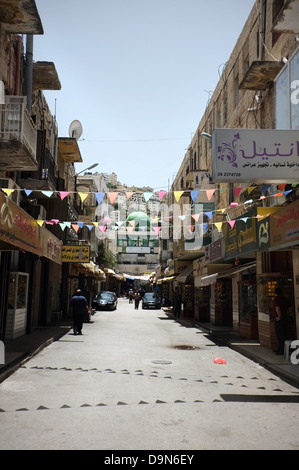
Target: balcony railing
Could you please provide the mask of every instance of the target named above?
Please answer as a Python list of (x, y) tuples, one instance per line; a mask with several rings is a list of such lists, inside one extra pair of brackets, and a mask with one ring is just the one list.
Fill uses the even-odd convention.
[(37, 134), (35, 126), (27, 109), (23, 97), (8, 96), (6, 104), (0, 105), (0, 162), (2, 167), (20, 169), (27, 171), (33, 171), (37, 169), (36, 152), (36, 146)]

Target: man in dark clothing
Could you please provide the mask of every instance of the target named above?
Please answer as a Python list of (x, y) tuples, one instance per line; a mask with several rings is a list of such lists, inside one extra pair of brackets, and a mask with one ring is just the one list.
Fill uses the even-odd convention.
[(81, 290), (79, 289), (78, 288), (75, 294), (72, 298), (71, 300), (71, 304), (73, 316), (73, 328), (75, 336), (77, 334), (82, 335), (82, 330), (84, 318), (87, 310), (88, 313), (88, 304), (87, 300), (82, 294)]
[(175, 317), (179, 318), (181, 313), (182, 296), (181, 295), (177, 287), (174, 294), (173, 303), (174, 301), (174, 313)]
[(275, 290), (276, 296), (273, 302), (273, 314), (275, 325), (275, 330), (278, 343), (278, 349), (275, 353), (282, 355), (284, 352), (284, 345), (286, 337), (287, 319), (287, 313), (289, 304), (287, 299), (282, 295), (282, 289), (278, 287)]

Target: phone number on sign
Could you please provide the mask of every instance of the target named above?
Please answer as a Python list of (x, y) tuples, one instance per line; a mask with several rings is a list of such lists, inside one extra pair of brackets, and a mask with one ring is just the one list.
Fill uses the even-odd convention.
[(217, 175), (219, 177), (240, 177), (241, 175), (241, 173), (237, 172), (218, 172)]

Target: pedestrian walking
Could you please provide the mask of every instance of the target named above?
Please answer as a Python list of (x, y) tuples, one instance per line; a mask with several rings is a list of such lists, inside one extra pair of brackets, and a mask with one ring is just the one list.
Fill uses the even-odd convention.
[(178, 288), (176, 288), (175, 291), (173, 300), (174, 306), (174, 313), (175, 317), (179, 318), (181, 313), (182, 296), (181, 295)]
[(138, 309), (139, 307), (140, 299), (141, 301), (141, 296), (139, 292), (137, 292), (139, 291), (135, 292), (134, 297), (135, 305), (135, 309)]
[(89, 312), (88, 303), (87, 299), (86, 298), (82, 293), (80, 289), (77, 289), (75, 294), (74, 295), (71, 300), (71, 304), (73, 317), (73, 328), (74, 334), (82, 335), (82, 330), (84, 318), (85, 314), (86, 316), (86, 311)]
[(129, 298), (129, 303), (133, 303), (133, 297), (134, 293), (132, 289), (130, 289), (128, 294)]
[(286, 337), (287, 319), (287, 315), (289, 304), (288, 300), (284, 296), (280, 287), (276, 287), (275, 292), (276, 296), (273, 301), (273, 317), (275, 324), (275, 331), (278, 343), (278, 348), (276, 354), (282, 355), (284, 352), (284, 345)]

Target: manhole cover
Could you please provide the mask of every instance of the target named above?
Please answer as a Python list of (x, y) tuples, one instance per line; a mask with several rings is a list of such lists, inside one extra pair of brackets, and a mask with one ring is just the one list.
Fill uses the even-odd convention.
[(173, 363), (171, 361), (161, 360), (155, 360), (153, 361), (152, 362), (152, 363), (157, 364), (164, 365), (168, 365)]
[(192, 350), (199, 349), (199, 347), (192, 346), (186, 345), (178, 345), (180, 346), (175, 346), (175, 349), (184, 350)]

